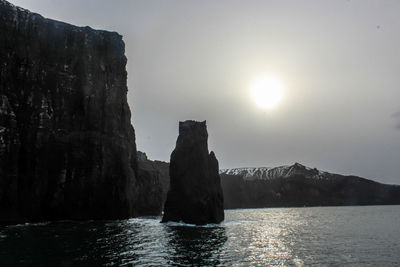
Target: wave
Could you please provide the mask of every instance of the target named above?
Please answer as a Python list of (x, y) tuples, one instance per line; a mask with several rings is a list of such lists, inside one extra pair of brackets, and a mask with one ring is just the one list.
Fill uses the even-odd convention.
[(180, 221), (181, 222), (174, 222), (172, 221), (164, 223), (161, 223), (161, 217), (155, 217), (153, 218), (134, 218), (127, 220), (131, 223), (136, 223), (149, 225), (163, 225), (173, 227), (184, 227), (205, 228), (215, 228), (229, 226), (234, 225), (241, 224), (245, 221), (224, 221), (219, 224), (215, 224), (211, 223), (212, 224), (199, 225), (191, 224)]
[(18, 227), (35, 226), (44, 226), (48, 225), (52, 223), (51, 221), (48, 221), (44, 222), (40, 222), (30, 223), (28, 222), (20, 224), (12, 225), (6, 227)]

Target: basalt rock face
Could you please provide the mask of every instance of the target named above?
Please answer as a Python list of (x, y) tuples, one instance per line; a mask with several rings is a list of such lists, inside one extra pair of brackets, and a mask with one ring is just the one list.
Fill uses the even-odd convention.
[(124, 54), (124, 44), (120, 35), (114, 32), (99, 31), (86, 27), (77, 27), (57, 21), (46, 19), (39, 15), (14, 6), (4, 0), (0, 0), (0, 222), (15, 221), (31, 221), (61, 219), (107, 219), (126, 218), (138, 215), (137, 208), (143, 204), (139, 202), (142, 182), (137, 177), (137, 168), (135, 134), (130, 121), (131, 114), (127, 102), (127, 74), (125, 68), (127, 60)]
[(164, 215), (161, 222), (174, 221), (200, 225), (211, 223), (219, 223), (224, 220), (223, 200), (223, 196), (219, 174), (218, 162), (213, 152), (209, 153), (207, 141), (208, 137), (206, 126), (206, 122), (187, 121), (179, 123), (179, 134), (175, 148), (171, 155), (170, 166), (170, 187), (164, 209)]
[(145, 153), (138, 151), (137, 155), (138, 163), (138, 176), (139, 180), (142, 184), (141, 187), (143, 194), (140, 194), (138, 213), (142, 215), (159, 215), (162, 213), (163, 205), (165, 202), (169, 186), (169, 164), (165, 162), (155, 160), (153, 161), (148, 159)]

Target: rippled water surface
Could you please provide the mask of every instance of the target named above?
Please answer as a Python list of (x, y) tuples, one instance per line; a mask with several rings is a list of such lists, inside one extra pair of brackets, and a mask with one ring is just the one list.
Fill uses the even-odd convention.
[(32, 266), (83, 266), (116, 265), (129, 266), (146, 265), (229, 266), (233, 265), (246, 266), (274, 265), (283, 266), (325, 266), (329, 265), (380, 266), (400, 266), (400, 206), (370, 206), (368, 207), (334, 207), (230, 210), (225, 211), (226, 221), (220, 225), (210, 225), (199, 227), (176, 223), (160, 224), (160, 217), (144, 218), (116, 221), (63, 222), (30, 224), (0, 227), (0, 266), (26, 265)]

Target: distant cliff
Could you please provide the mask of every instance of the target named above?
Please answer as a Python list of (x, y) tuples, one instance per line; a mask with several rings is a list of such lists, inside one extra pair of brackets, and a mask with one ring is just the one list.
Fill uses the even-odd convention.
[(48, 19), (12, 5), (4, 0), (0, 1), (0, 222), (48, 220), (59, 219), (117, 219), (140, 215), (146, 208), (144, 188), (148, 188), (148, 180), (143, 175), (139, 176), (136, 157), (135, 133), (130, 121), (131, 116), (127, 100), (127, 73), (125, 69), (127, 60), (124, 54), (124, 43), (121, 36), (114, 32), (99, 31), (86, 27), (78, 27)]
[(322, 171), (314, 168), (309, 168), (298, 163), (292, 165), (270, 168), (265, 167), (259, 168), (241, 168), (220, 170), (221, 180), (224, 193), (224, 200), (225, 208), (252, 208), (271, 207), (294, 206), (322, 206), (353, 205), (377, 205), (400, 204), (400, 186), (382, 184), (366, 179), (354, 176), (345, 176)]
[(157, 160), (153, 161), (148, 159), (146, 153), (138, 151), (138, 174), (139, 180), (143, 182), (143, 184), (141, 187), (143, 194), (140, 194), (140, 202), (141, 204), (138, 208), (138, 212), (142, 215), (148, 215), (161, 214), (163, 209), (169, 187), (169, 163)]
[[(275, 167), (260, 167), (225, 169), (220, 170), (221, 183), (224, 196), (224, 208), (228, 209), (235, 208), (259, 208), (263, 207), (310, 206), (332, 206), (355, 205), (400, 205), (400, 186), (383, 184), (363, 178), (355, 176), (347, 176), (331, 173), (314, 168), (310, 168), (298, 163), (290, 165)], [(165, 199), (169, 184), (169, 177), (167, 171), (169, 164), (165, 162), (160, 162), (147, 160), (154, 170), (156, 170), (162, 186), (162, 198)]]

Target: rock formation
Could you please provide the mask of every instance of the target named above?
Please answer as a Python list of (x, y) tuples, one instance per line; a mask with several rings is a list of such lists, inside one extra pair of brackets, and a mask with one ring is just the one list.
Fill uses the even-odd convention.
[(171, 155), (170, 168), (170, 187), (164, 209), (164, 214), (162, 222), (173, 221), (179, 222), (180, 221), (191, 224), (202, 225), (210, 223), (219, 223), (224, 220), (223, 200), (223, 196), (219, 174), (218, 162), (213, 152), (209, 153), (207, 141), (208, 137), (206, 126), (206, 122), (187, 121), (179, 123), (179, 135), (176, 143), (176, 147)]
[(124, 54), (124, 43), (121, 36), (114, 32), (94, 30), (88, 27), (79, 27), (48, 19), (0, 0), (0, 222), (11, 222), (65, 219), (119, 219), (139, 215), (138, 208), (146, 205), (140, 199), (147, 182), (137, 177), (136, 147), (134, 130), (130, 122), (131, 115), (127, 101), (127, 73), (125, 69), (127, 60)]
[(162, 213), (163, 205), (165, 202), (169, 186), (169, 164), (165, 162), (154, 160), (156, 161), (149, 160), (144, 152), (137, 151), (138, 167), (138, 178), (143, 184), (140, 188), (145, 193), (140, 194), (140, 198), (138, 202), (141, 203), (138, 207), (138, 213), (142, 215), (158, 215)]

